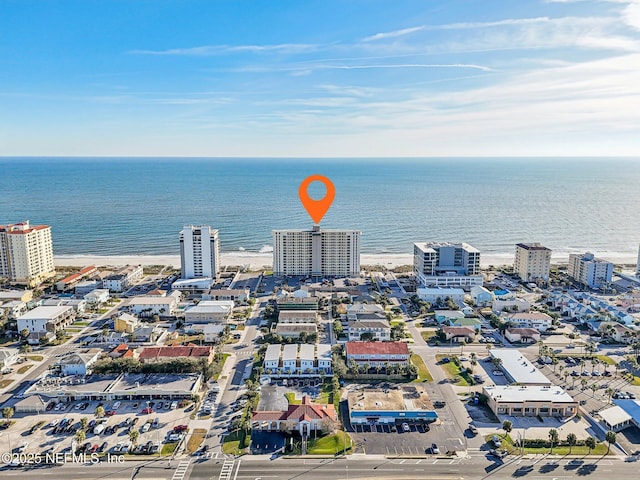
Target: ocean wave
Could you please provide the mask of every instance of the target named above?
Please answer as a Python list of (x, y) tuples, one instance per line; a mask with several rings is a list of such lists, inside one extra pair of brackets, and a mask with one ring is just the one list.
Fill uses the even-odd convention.
[(273, 247), (270, 245), (266, 244), (262, 247), (261, 247), (258, 253), (272, 253), (273, 251)]

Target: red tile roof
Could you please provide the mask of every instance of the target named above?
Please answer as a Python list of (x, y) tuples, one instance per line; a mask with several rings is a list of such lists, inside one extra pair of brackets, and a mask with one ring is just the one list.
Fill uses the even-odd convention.
[(212, 351), (212, 347), (206, 346), (201, 347), (195, 346), (174, 346), (168, 347), (150, 347), (144, 348), (140, 354), (139, 359), (142, 361), (148, 359), (185, 357), (190, 358), (205, 358), (210, 356)]
[(252, 413), (252, 421), (294, 420), (299, 421), (323, 420), (327, 418), (334, 421), (337, 419), (335, 409), (333, 404), (313, 404), (308, 396), (304, 396), (301, 404), (289, 405), (287, 411), (257, 411)]
[(463, 327), (455, 327), (446, 326), (442, 327), (443, 332), (444, 332), (453, 336), (475, 336), (475, 330), (471, 327), (461, 326)]
[(23, 230), (15, 230), (14, 227), (23, 226), (23, 223), (17, 223), (19, 224), (0, 225), (0, 232), (11, 234), (27, 234), (37, 230), (41, 230), (50, 228), (49, 226), (45, 225), (31, 226), (30, 228)]
[(401, 355), (409, 355), (409, 350), (406, 342), (346, 342), (346, 351), (347, 355), (370, 355), (375, 354), (394, 355), (392, 354)]

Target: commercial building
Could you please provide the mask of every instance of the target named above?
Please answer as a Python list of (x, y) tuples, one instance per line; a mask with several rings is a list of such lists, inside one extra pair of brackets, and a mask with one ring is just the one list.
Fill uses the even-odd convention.
[(516, 244), (515, 253), (514, 270), (524, 282), (528, 282), (540, 280), (547, 282), (549, 279), (551, 256), (552, 251), (548, 248), (536, 242), (537, 243), (522, 243)]
[(617, 406), (621, 408), (628, 416), (629, 422), (640, 428), (640, 400), (630, 399), (613, 399), (613, 403)]
[(465, 326), (443, 326), (442, 329), (446, 341), (457, 342), (465, 342), (470, 343), (474, 341), (477, 332), (473, 327)]
[(158, 399), (191, 399), (199, 394), (202, 384), (202, 375), (193, 373), (189, 374), (131, 374), (123, 373), (103, 375), (93, 374), (80, 379), (75, 377), (45, 377), (32, 385), (23, 395), (28, 396), (38, 395), (48, 400), (54, 400), (66, 402), (84, 400), (108, 401), (121, 400), (139, 400), (143, 401)]
[(219, 238), (219, 234), (218, 230), (206, 225), (186, 225), (180, 233), (181, 271), (181, 278), (186, 279), (191, 279), (205, 277), (217, 278), (220, 270)]
[(492, 359), (500, 359), (499, 367), (504, 373), (510, 383), (529, 386), (541, 386), (548, 387), (553, 383), (539, 370), (518, 350), (500, 348), (498, 349), (491, 349), (489, 353)]
[(337, 421), (337, 415), (333, 404), (316, 404), (310, 401), (310, 397), (304, 395), (300, 404), (290, 404), (286, 411), (253, 411), (251, 419), (251, 427), (252, 431), (297, 432), (305, 439), (314, 432), (319, 436), (318, 432), (325, 430), (333, 430), (334, 425)]
[(184, 358), (197, 360), (204, 359), (209, 363), (213, 360), (214, 350), (211, 346), (162, 346), (160, 347), (147, 347), (142, 350), (139, 355), (139, 359), (141, 363), (158, 363), (178, 358)]
[(483, 393), (487, 398), (487, 404), (496, 415), (508, 416), (553, 417), (570, 417), (576, 414), (578, 410), (578, 403), (560, 387), (556, 386), (514, 385), (506, 386), (483, 386)]
[(595, 257), (593, 253), (588, 252), (583, 254), (570, 254), (569, 258), (568, 273), (571, 278), (580, 283), (594, 289), (600, 288), (611, 283), (613, 271), (613, 263), (600, 259)]
[(414, 272), (420, 285), (428, 287), (462, 287), (469, 288), (483, 285), (483, 278), (480, 272), (480, 251), (466, 243), (434, 242), (426, 243), (414, 243)]
[(633, 419), (624, 409), (617, 405), (598, 411), (599, 416), (606, 429), (615, 432), (623, 431), (624, 429), (633, 425)]
[(226, 323), (230, 317), (233, 311), (234, 305), (234, 301), (202, 301), (196, 305), (190, 307), (185, 310), (185, 323), (189, 324), (200, 323)]
[(110, 290), (112, 292), (122, 292), (126, 290), (143, 276), (143, 269), (142, 265), (129, 265), (119, 270), (114, 274), (107, 276), (103, 279), (103, 288)]
[(270, 344), (267, 348), (263, 365), (264, 369), (264, 373), (261, 380), (266, 381), (270, 381), (270, 379), (300, 377), (307, 378), (325, 376), (332, 376), (331, 355), (331, 346), (327, 344), (288, 344), (284, 345), (278, 344)]
[(314, 225), (311, 230), (274, 230), (272, 234), (274, 247), (273, 256), (274, 275), (307, 276), (355, 276), (360, 274), (360, 240), (361, 232), (353, 230), (334, 230), (320, 229), (319, 225)]
[(377, 388), (366, 388), (350, 391), (347, 397), (350, 421), (351, 425), (402, 424), (400, 423), (419, 424), (430, 423), (436, 421), (438, 416), (426, 391), (420, 386), (397, 386), (384, 390)]
[(55, 275), (51, 231), (50, 226), (44, 225), (30, 226), (29, 221), (15, 224), (0, 225), (0, 277), (7, 277), (10, 282), (30, 286), (37, 286), (43, 281)]
[(410, 360), (410, 353), (406, 342), (347, 342), (345, 346), (346, 360), (348, 365), (352, 361), (359, 365), (367, 364), (371, 366), (388, 363), (394, 365), (408, 365)]
[[(43, 334), (52, 334), (65, 328), (73, 322), (75, 318), (75, 313), (73, 308), (69, 306), (39, 306), (34, 309), (24, 314), (17, 319), (17, 328), (18, 332), (27, 329), (30, 331), (29, 343), (37, 343)], [(46, 335), (48, 338), (52, 335)]]
[(277, 311), (304, 310), (318, 310), (319, 302), (319, 298), (314, 296), (300, 297), (296, 297), (289, 295), (278, 296), (276, 301)]
[(228, 300), (236, 302), (242, 302), (248, 299), (250, 295), (250, 289), (212, 289), (207, 292), (202, 294), (202, 300), (216, 300), (220, 301), (224, 300)]

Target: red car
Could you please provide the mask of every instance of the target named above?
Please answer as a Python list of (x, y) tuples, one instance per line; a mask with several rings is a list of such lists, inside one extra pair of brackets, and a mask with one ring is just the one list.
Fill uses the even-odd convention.
[(173, 429), (174, 432), (179, 433), (188, 430), (188, 427), (185, 425), (175, 425)]
[(144, 414), (150, 414), (154, 412), (152, 407), (145, 407), (142, 411), (141, 413)]
[(55, 407), (56, 403), (57, 402), (50, 402), (46, 407), (46, 411), (50, 411), (51, 410)]
[(91, 453), (97, 453), (95, 452), (99, 449), (99, 445), (98, 444), (94, 444), (91, 449), (90, 452)]
[(116, 411), (114, 410), (110, 410), (105, 412), (105, 416), (112, 416), (116, 414)]

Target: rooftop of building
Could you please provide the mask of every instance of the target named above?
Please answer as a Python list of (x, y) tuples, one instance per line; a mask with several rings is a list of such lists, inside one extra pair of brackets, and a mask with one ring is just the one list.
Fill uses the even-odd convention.
[(489, 352), (492, 358), (500, 358), (502, 361), (501, 367), (508, 375), (514, 383), (525, 385), (531, 384), (546, 385), (551, 384), (551, 381), (530, 362), (520, 351), (513, 349), (497, 348), (499, 349), (491, 349)]
[(205, 358), (210, 356), (212, 351), (212, 347), (206, 346), (163, 346), (159, 347), (146, 347), (141, 351), (139, 356), (140, 360), (159, 358), (177, 358), (181, 357), (190, 358)]
[(19, 317), (20, 320), (29, 320), (50, 319), (54, 318), (67, 312), (74, 310), (69, 306), (38, 306)]
[(218, 301), (210, 300), (205, 300), (207, 301), (202, 301), (196, 305), (188, 308), (185, 313), (197, 314), (220, 313), (229, 313), (233, 310), (234, 302), (230, 300), (222, 300)]
[(300, 333), (304, 332), (309, 333), (313, 333), (317, 332), (317, 325), (314, 323), (278, 323), (276, 327), (276, 333), (280, 334), (283, 333)]
[(533, 242), (535, 243), (520, 243), (516, 244), (516, 246), (526, 250), (544, 250), (551, 251), (550, 249), (537, 242)]
[(470, 253), (480, 253), (480, 251), (474, 247), (469, 244), (462, 242), (458, 243), (450, 242), (415, 242), (414, 245), (423, 251), (434, 251), (437, 249), (445, 247), (452, 247), (464, 249)]
[(442, 329), (444, 333), (453, 336), (464, 336), (475, 335), (475, 331), (472, 327), (464, 326), (443, 326)]
[(176, 302), (176, 298), (172, 296), (163, 297), (153, 296), (140, 296), (129, 299), (129, 305), (167, 305)]
[(387, 389), (373, 388), (367, 388), (351, 391), (348, 395), (348, 402), (349, 408), (353, 411), (363, 410), (367, 411), (374, 410), (399, 411), (422, 410), (433, 410), (433, 405), (430, 398), (425, 389), (420, 386), (416, 387), (410, 386), (391, 386)]
[(345, 350), (348, 355), (409, 355), (409, 349), (406, 342), (347, 342), (345, 345)]
[(495, 401), (504, 402), (512, 402), (516, 403), (523, 402), (542, 402), (565, 403), (572, 403), (576, 401), (560, 387), (556, 386), (547, 387), (543, 386), (527, 385), (508, 385), (506, 386), (489, 386), (483, 387), (484, 393)]
[(506, 332), (513, 334), (517, 334), (523, 336), (529, 336), (538, 335), (541, 333), (537, 330), (532, 328), (531, 328), (510, 327), (506, 329)]
[(51, 226), (44, 225), (40, 225), (30, 226), (29, 222), (27, 219), (26, 221), (14, 224), (0, 225), (0, 232), (7, 234), (28, 234), (34, 231), (41, 230), (49, 229)]
[(617, 405), (616, 405), (609, 408), (601, 410), (598, 413), (602, 419), (609, 425), (613, 426), (627, 422), (631, 420), (632, 418), (624, 409)]
[(622, 399), (614, 399), (613, 402), (622, 409), (637, 422), (640, 422), (640, 400)]
[(530, 312), (518, 312), (510, 314), (509, 318), (513, 320), (530, 320), (549, 321), (553, 320), (551, 316), (543, 312), (532, 311)]

